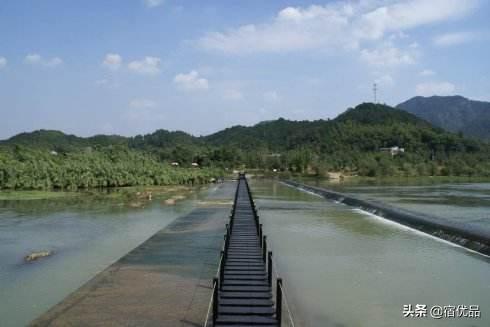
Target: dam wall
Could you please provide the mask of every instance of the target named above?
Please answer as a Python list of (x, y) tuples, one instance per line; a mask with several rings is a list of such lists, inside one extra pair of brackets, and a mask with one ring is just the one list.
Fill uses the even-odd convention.
[(469, 224), (460, 223), (447, 220), (436, 217), (412, 212), (374, 201), (369, 201), (357, 198), (353, 196), (318, 187), (307, 185), (291, 180), (285, 180), (283, 183), (298, 189), (319, 195), (327, 199), (339, 202), (354, 207), (358, 208), (384, 218), (401, 224), (467, 248), (478, 252), (485, 255), (490, 256), (490, 232), (478, 228)]

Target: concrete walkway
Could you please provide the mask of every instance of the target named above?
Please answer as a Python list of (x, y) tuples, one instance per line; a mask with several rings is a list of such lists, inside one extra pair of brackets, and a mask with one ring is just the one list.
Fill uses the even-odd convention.
[(236, 184), (231, 182), (219, 185), (196, 209), (189, 214), (179, 218), (138, 247), (109, 267), (33, 322), (30, 326), (202, 326), (206, 313), (212, 290), (211, 282), (216, 272), (223, 238), (225, 224), (229, 219), (229, 215)]

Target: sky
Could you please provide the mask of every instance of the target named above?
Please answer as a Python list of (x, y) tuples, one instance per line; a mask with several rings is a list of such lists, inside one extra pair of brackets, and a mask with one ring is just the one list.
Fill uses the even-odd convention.
[(182, 130), (195, 135), (206, 135), (233, 125), (248, 125), (281, 117), (296, 120), (333, 118), (343, 111), (360, 103), (373, 101), (373, 83), (377, 84), (379, 102), (395, 105), (417, 95), (425, 96), (458, 94), (477, 100), (490, 101), (490, 0), (355, 0), (349, 1), (211, 0), (0, 0), (0, 140), (16, 134), (41, 129), (54, 129), (77, 135), (116, 134), (131, 136), (153, 132), (157, 129)]

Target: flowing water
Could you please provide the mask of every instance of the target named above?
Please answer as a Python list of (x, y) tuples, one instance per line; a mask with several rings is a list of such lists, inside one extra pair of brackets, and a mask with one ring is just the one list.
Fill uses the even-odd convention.
[[(256, 181), (251, 184), (259, 207), (259, 213), (273, 251), (280, 275), (284, 278), (289, 301), (292, 306), (298, 326), (368, 327), (419, 326), (490, 326), (490, 259), (483, 256), (344, 205), (325, 200), (317, 196), (302, 192), (277, 182)], [(450, 216), (462, 219), (472, 219), (476, 211), (488, 216), (488, 199), (473, 190), (485, 189), (485, 185), (466, 185), (468, 194), (478, 194), (471, 199), (472, 205), (451, 204), (461, 214)], [(430, 307), (437, 306), (479, 305), (482, 318), (445, 318), (437, 319), (430, 317)], [(403, 306), (420, 304), (427, 305), (427, 317), (403, 317)], [(410, 201), (410, 208), (427, 213), (435, 212), (425, 201)], [(381, 186), (368, 196), (384, 193), (383, 199), (393, 204), (395, 196), (391, 189), (384, 192)], [(437, 198), (432, 188), (420, 187), (413, 193), (420, 197), (424, 193), (433, 198)], [(451, 212), (444, 204), (436, 204)], [(448, 307), (446, 312), (452, 312), (454, 308)]]
[[(191, 210), (196, 200), (203, 195), (194, 193), (193, 199), (179, 202), (174, 206), (169, 206), (156, 199), (143, 208), (133, 208), (116, 200), (95, 200), (81, 196), (74, 199), (5, 201), (0, 202), (0, 327), (23, 326), (44, 312), (87, 281), (179, 216)], [(24, 262), (24, 256), (32, 252), (46, 250), (55, 252), (52, 256), (28, 263)]]
[(380, 201), (401, 208), (415, 212), (432, 215), (441, 218), (475, 226), (490, 233), (490, 183), (440, 183), (436, 182), (416, 185), (402, 181), (394, 181), (388, 180), (384, 182), (362, 184), (346, 183), (338, 184), (320, 180), (305, 182), (313, 185), (332, 189), (368, 200)]
[[(277, 182), (252, 180), (251, 185), (259, 207), (261, 219), (269, 239), (280, 274), (284, 277), (287, 295), (299, 326), (351, 327), (438, 326), (490, 326), (490, 259), (424, 235), (347, 206), (324, 200), (317, 196), (301, 192)], [(44, 200), (0, 201), (0, 326), (23, 326), (69, 294), (106, 267), (179, 216), (191, 210), (202, 194), (173, 206), (162, 205), (157, 199), (142, 209), (117, 205), (112, 201)], [(419, 187), (411, 192), (401, 189), (396, 193), (391, 186), (355, 186), (349, 191), (422, 212), (446, 214), (433, 208), (440, 208), (448, 213), (448, 219), (462, 219), (484, 221), (488, 215), (488, 188), (483, 184), (468, 184), (460, 186), (439, 185), (446, 193), (435, 191), (433, 185)], [(446, 305), (479, 305), (482, 319), (448, 318), (438, 320), (431, 318), (403, 318), (402, 309), (405, 304)], [(23, 256), (37, 250), (53, 250), (55, 255), (32, 263), (24, 263)], [(460, 202), (448, 203), (448, 196)]]

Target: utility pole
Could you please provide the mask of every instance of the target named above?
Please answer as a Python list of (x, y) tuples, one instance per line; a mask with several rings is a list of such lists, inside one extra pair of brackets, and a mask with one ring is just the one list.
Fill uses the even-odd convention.
[(377, 92), (378, 90), (377, 85), (375, 82), (373, 85), (374, 102), (376, 105), (377, 101)]

